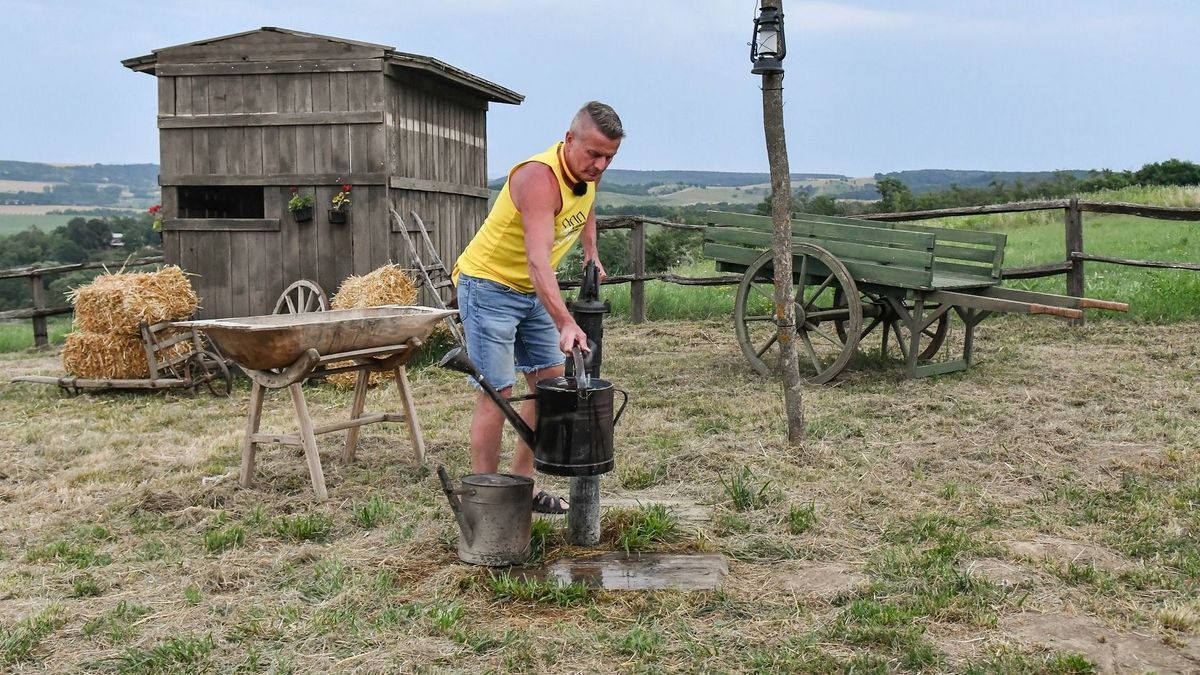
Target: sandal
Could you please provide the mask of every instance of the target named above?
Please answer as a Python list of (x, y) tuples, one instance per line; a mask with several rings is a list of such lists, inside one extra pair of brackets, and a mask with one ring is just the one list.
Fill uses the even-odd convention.
[(569, 507), (561, 497), (552, 494), (542, 489), (533, 499), (533, 511), (546, 514), (563, 514), (567, 512)]

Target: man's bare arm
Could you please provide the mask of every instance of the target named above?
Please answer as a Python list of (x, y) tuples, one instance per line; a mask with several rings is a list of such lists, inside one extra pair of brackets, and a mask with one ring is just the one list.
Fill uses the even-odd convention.
[(566, 354), (576, 345), (587, 352), (586, 336), (576, 323), (567, 308), (560, 293), (555, 272), (550, 263), (550, 256), (554, 242), (554, 218), (561, 205), (561, 197), (556, 178), (551, 169), (543, 164), (530, 162), (513, 173), (510, 193), (524, 223), (526, 253), (530, 278), (537, 295), (560, 332), (560, 347)]

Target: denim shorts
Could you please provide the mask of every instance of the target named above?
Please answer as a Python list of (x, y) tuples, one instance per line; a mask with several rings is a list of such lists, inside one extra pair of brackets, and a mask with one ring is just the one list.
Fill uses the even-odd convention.
[[(499, 391), (515, 384), (514, 363), (518, 371), (528, 373), (564, 364), (564, 355), (559, 347), (559, 332), (535, 293), (522, 293), (497, 282), (460, 273), (457, 288), (459, 309), (464, 328), (468, 355), (491, 385)], [(478, 388), (473, 376), (467, 379)]]

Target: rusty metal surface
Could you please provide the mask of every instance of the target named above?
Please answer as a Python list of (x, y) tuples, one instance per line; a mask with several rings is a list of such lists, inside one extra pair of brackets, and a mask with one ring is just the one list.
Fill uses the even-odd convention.
[(284, 314), (177, 322), (172, 325), (202, 330), (219, 348), (223, 353), (244, 368), (260, 370), (286, 367), (294, 362), (309, 349), (314, 349), (323, 356), (404, 343), (413, 338), (424, 340), (442, 318), (456, 311), (417, 306), (383, 306), (360, 309), (336, 310), (298, 314)]

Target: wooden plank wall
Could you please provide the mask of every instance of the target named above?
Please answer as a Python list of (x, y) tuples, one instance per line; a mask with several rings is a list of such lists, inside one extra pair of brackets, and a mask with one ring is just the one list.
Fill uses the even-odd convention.
[[(401, 74), (386, 81), (390, 84), (388, 152), (392, 175), (437, 182), (450, 191), (456, 186), (485, 188), (487, 180), (486, 145), (486, 101), (459, 94), (455, 90), (417, 74)], [(487, 198), (448, 192), (392, 189), (392, 199), (408, 225), (412, 225), (409, 211), (417, 211), (425, 222), (444, 262), (449, 269), (481, 224), (487, 212)], [(390, 248), (393, 259), (404, 265), (411, 265), (401, 233), (392, 234)]]
[[(326, 211), (344, 175), (369, 173), (386, 177), (385, 125), (355, 123), (176, 127), (187, 123), (185, 117), (264, 113), (322, 113), (384, 111), (385, 85), (381, 70), (358, 72), (314, 72), (267, 74), (211, 74), (212, 68), (194, 67), (206, 74), (159, 75), (159, 115), (172, 118), (172, 128), (160, 128), (161, 167), (164, 175), (209, 176), (218, 184), (222, 177), (256, 177), (253, 182), (264, 185), (264, 218), (280, 218), (280, 232), (202, 231), (170, 232), (164, 237), (165, 257), (198, 276), (192, 280), (201, 298), (203, 318), (269, 313), (283, 287), (300, 278), (314, 279), (331, 295), (349, 273), (364, 273), (388, 261), (387, 183), (354, 185), (350, 223), (330, 225)], [(189, 68), (178, 64), (232, 61), (243, 52), (254, 58), (314, 59), (328, 54), (330, 43), (270, 34), (265, 45), (241, 39), (234, 44), (184, 48), (160, 52), (160, 63), (175, 64), (181, 73)], [(285, 176), (322, 175), (337, 179), (322, 185), (297, 185), (302, 191), (315, 193), (314, 220), (296, 224), (285, 207), (289, 194)], [(167, 218), (177, 215), (177, 204), (165, 196), (174, 189), (163, 189)], [(244, 72), (249, 66), (244, 62), (237, 64)], [(331, 57), (345, 58), (339, 51)]]

